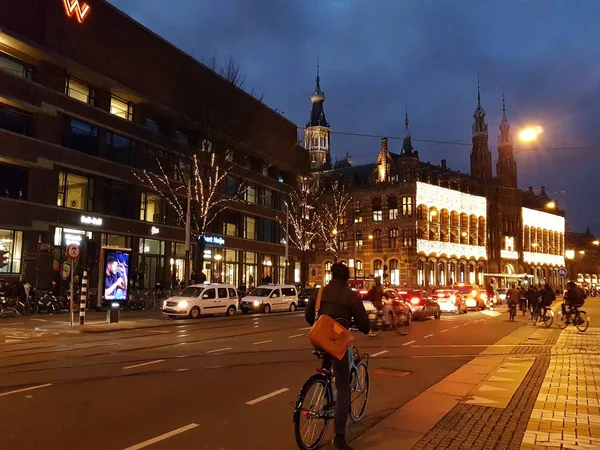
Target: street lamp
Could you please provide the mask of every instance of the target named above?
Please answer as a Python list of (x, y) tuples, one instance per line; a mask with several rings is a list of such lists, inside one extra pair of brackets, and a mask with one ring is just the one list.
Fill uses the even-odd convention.
[(219, 283), (221, 281), (220, 262), (221, 261), (223, 257), (222, 255), (217, 253), (218, 254), (215, 254), (214, 258), (217, 263), (216, 268), (216, 272)]
[(339, 233), (338, 232), (336, 228), (335, 227), (332, 231), (332, 235), (335, 236)]
[(373, 234), (369, 234), (368, 237), (369, 240), (373, 240), (374, 238)]
[(596, 246), (600, 245), (600, 241), (598, 240), (596, 240), (591, 243)]
[(519, 135), (519, 139), (524, 142), (531, 142), (537, 140), (538, 136), (543, 133), (543, 128), (540, 126), (536, 126), (532, 127), (528, 127), (520, 131)]
[(578, 252), (580, 253), (579, 254), (583, 255), (586, 253), (584, 252), (586, 251), (582, 250)]
[(556, 203), (553, 201), (551, 201), (546, 204), (546, 208), (551, 209), (555, 209), (556, 207)]

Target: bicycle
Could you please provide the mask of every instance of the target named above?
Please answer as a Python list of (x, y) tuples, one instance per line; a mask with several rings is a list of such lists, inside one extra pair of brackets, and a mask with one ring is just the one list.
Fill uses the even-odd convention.
[(400, 306), (393, 303), (392, 308), (389, 312), (389, 324), (383, 324), (383, 316), (384, 312), (383, 309), (378, 309), (369, 313), (369, 317), (371, 324), (371, 331), (369, 334), (370, 337), (374, 337), (378, 336), (380, 332), (388, 327), (392, 327), (396, 330), (398, 334), (405, 336), (409, 334), (412, 326), (412, 315), (409, 309), (408, 313), (402, 310)]
[[(590, 318), (585, 311), (579, 309), (579, 306), (573, 305), (569, 305), (568, 304), (569, 308), (565, 315), (565, 306), (564, 302), (560, 311), (558, 311), (558, 324), (559, 328), (564, 329), (571, 323), (581, 332), (585, 332), (588, 328), (590, 323)], [(575, 314), (572, 319), (571, 321), (571, 316)]]
[[(330, 420), (334, 418), (336, 397), (336, 391), (333, 384), (334, 379), (331, 358), (327, 353), (314, 349), (313, 354), (322, 360), (321, 368), (305, 382), (300, 391), (295, 407), (293, 417), (295, 436), (297, 444), (301, 450), (312, 450), (317, 448), (321, 443), (326, 433)], [(360, 422), (366, 410), (369, 394), (368, 354), (360, 355), (356, 347), (349, 347), (347, 355), (350, 362), (350, 405), (348, 413), (353, 422)], [(302, 426), (301, 420), (306, 419), (308, 423)]]
[(551, 327), (554, 319), (554, 312), (551, 308), (547, 306), (543, 306), (539, 305), (534, 308), (532, 312), (532, 322), (535, 327), (538, 322), (543, 322), (546, 327)]
[(21, 315), (16, 308), (13, 307), (13, 300), (5, 297), (1, 297), (0, 300), (0, 318), (5, 318), (18, 317)]
[(512, 323), (514, 321), (517, 314), (517, 306), (516, 302), (510, 302), (509, 305), (509, 318)]

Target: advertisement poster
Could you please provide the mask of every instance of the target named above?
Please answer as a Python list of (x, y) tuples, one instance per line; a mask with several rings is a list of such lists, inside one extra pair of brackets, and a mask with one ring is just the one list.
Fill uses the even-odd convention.
[(106, 262), (105, 266), (104, 281), (104, 298), (108, 301), (126, 301), (128, 292), (129, 259), (130, 253), (126, 251), (118, 250), (109, 250), (107, 249), (105, 253)]

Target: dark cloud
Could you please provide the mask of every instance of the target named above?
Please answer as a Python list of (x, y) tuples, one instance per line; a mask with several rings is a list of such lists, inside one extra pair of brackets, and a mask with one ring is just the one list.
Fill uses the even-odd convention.
[[(316, 54), (320, 52), (322, 85), (327, 95), (326, 112), (334, 131), (372, 134), (382, 136), (403, 136), (404, 103), (408, 103), (413, 138), (469, 142), (473, 112), (475, 108), (477, 72), (481, 73), (482, 99), (490, 128), (490, 145), (495, 145), (501, 114), (502, 87), (505, 87), (509, 119), (515, 132), (526, 124), (541, 124), (546, 131), (534, 150), (516, 142), (521, 187), (546, 185), (550, 191), (566, 191), (556, 196), (574, 230), (583, 230), (588, 223), (600, 234), (599, 185), (595, 177), (600, 167), (600, 133), (595, 114), (599, 108), (600, 62), (599, 32), (596, 21), (600, 11), (599, 1), (528, 0), (475, 1), (455, 0), (295, 0), (109, 0), (155, 32), (200, 60), (214, 54), (223, 60), (234, 54), (247, 76), (246, 87), (266, 92), (265, 101), (300, 126), (306, 122), (310, 108), (309, 96), (314, 87)], [(377, 153), (380, 140), (337, 135), (333, 136), (334, 156), (353, 154), (357, 162), (371, 162)], [(423, 160), (435, 162), (445, 157), (452, 168), (468, 171), (469, 146), (417, 144)], [(576, 150), (565, 147), (598, 145), (596, 149)], [(392, 149), (398, 149), (401, 141), (391, 141)]]

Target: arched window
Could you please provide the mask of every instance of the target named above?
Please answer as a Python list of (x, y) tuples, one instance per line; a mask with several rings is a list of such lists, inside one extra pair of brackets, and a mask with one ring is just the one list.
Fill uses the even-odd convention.
[(418, 260), (417, 263), (417, 283), (420, 287), (424, 285), (424, 264), (423, 260)]
[(390, 275), (390, 283), (393, 285), (399, 286), (400, 284), (400, 276), (399, 265), (398, 260), (394, 259), (393, 259), (389, 261)]
[(477, 283), (476, 282), (475, 263), (470, 263), (469, 266), (469, 283), (473, 284)]
[(481, 216), (480, 216), (478, 220), (478, 240), (477, 245), (480, 246), (485, 246), (486, 244), (486, 227), (485, 218)]
[(435, 271), (436, 267), (436, 263), (434, 261), (430, 260), (428, 264), (428, 282), (429, 286), (435, 286), (436, 282), (436, 275)]
[(450, 262), (449, 265), (449, 275), (450, 279), (449, 280), (449, 284), (454, 284), (457, 282), (456, 273), (456, 263), (454, 262)]
[(374, 230), (373, 235), (373, 246), (374, 250), (382, 250), (382, 235), (381, 230)]
[(399, 230), (395, 228), (389, 230), (389, 248), (392, 249), (398, 249), (400, 240), (399, 237)]
[(377, 197), (373, 198), (372, 202), (373, 216), (373, 220), (376, 221), (381, 221), (383, 216), (382, 209), (382, 203), (381, 198)]
[(329, 261), (325, 263), (324, 267), (325, 269), (324, 284), (326, 284), (330, 281), (332, 277), (331, 274), (331, 270), (332, 262), (329, 262)]
[(398, 218), (399, 212), (398, 205), (398, 201), (396, 196), (391, 196), (388, 199), (389, 220), (394, 220)]
[(446, 263), (442, 261), (440, 261), (438, 267), (439, 265), (439, 284), (443, 286), (447, 286), (446, 269)]
[(375, 277), (380, 277), (383, 282), (383, 265), (381, 260), (374, 260), (373, 264), (374, 274)]
[(466, 264), (465, 262), (461, 262), (459, 266), (459, 282), (465, 282), (466, 280)]
[(483, 265), (482, 263), (478, 263), (477, 268), (477, 284), (480, 284), (478, 285), (483, 286), (483, 278), (484, 270)]

